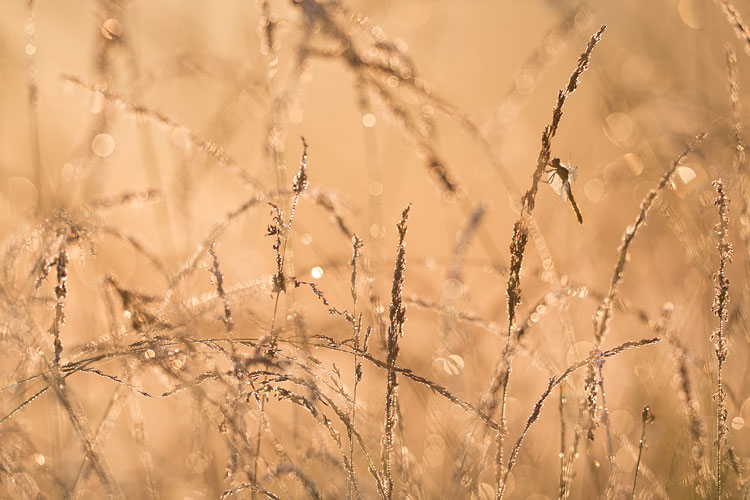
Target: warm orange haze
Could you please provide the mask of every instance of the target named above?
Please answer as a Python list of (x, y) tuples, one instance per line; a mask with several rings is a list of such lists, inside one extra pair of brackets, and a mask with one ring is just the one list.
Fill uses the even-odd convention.
[(0, 499), (299, 499), (749, 499), (750, 493), (750, 172), (745, 148), (750, 89), (750, 11), (743, 2), (692, 0), (639, 1), (229, 0), (206, 2), (122, 0), (2, 0), (0, 23)]

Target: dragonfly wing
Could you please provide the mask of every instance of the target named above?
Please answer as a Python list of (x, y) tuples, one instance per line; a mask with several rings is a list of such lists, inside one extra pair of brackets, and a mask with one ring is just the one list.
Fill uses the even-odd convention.
[(574, 166), (570, 166), (569, 171), (569, 177), (572, 181), (576, 181), (578, 176), (577, 169), (578, 168)]
[(561, 199), (565, 201), (567, 197), (563, 184), (564, 184), (559, 175), (553, 175), (550, 180), (549, 184), (554, 191), (561, 196)]
[(572, 181), (576, 181), (577, 179), (577, 173), (578, 167), (573, 165), (572, 162), (571, 157), (569, 154), (569, 159), (567, 164), (565, 165), (564, 166), (569, 173), (569, 177)]
[(561, 199), (567, 202), (571, 200), (572, 198), (572, 193), (571, 189), (570, 184), (569, 182), (565, 182), (562, 187), (561, 195)]

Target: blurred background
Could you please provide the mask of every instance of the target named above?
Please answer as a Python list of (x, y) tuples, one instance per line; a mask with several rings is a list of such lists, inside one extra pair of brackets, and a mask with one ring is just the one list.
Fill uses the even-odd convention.
[[(600, 427), (593, 442), (581, 436), (584, 369), (574, 374), (553, 393), (526, 437), (507, 486), (506, 499), (630, 497), (645, 404), (656, 417), (648, 427), (635, 498), (698, 498), (694, 446), (703, 446), (708, 469), (714, 470), (716, 362), (709, 337), (719, 322), (711, 311), (717, 260), (713, 179), (722, 177), (731, 201), (729, 240), (735, 244), (725, 383), (730, 437), (738, 468), (748, 465), (750, 414), (748, 371), (746, 208), (744, 164), (737, 164), (725, 45), (736, 50), (741, 100), (747, 97), (748, 55), (718, 4), (704, 1), (624, 2), (391, 0), (334, 2), (294, 1), (0, 1), (0, 237), (3, 243), (0, 387), (0, 485), (0, 495), (10, 498), (214, 498), (250, 480), (284, 498), (342, 498), (351, 493), (334, 440), (309, 412), (273, 399), (261, 406), (233, 382), (207, 375), (227, 369), (226, 352), (195, 339), (243, 337), (242, 355), (253, 361), (275, 335), (299, 372), (342, 384), (332, 390), (348, 413), (356, 359), (332, 345), (353, 346), (352, 324), (329, 308), (363, 313), (363, 329), (371, 326), (370, 354), (383, 361), (400, 212), (410, 203), (404, 296), (408, 313), (397, 363), (479, 406), (505, 345), (508, 250), (522, 195), (529, 187), (551, 111), (593, 32), (608, 25), (577, 90), (567, 100), (551, 154), (579, 167), (572, 188), (585, 224), (549, 186), (541, 183), (533, 216), (539, 231), (525, 252), (519, 324), (527, 324), (508, 385), (506, 458), (549, 380), (595, 347), (592, 317), (609, 286), (623, 233), (634, 222), (642, 200), (696, 134), (709, 131), (705, 144), (679, 167), (634, 242), (605, 348), (658, 335), (663, 341), (607, 360), (603, 373), (617, 471), (610, 469), (605, 431)], [(400, 377), (395, 493), (398, 498), (491, 498), (495, 497), (494, 436), (479, 419), (424, 386)], [(355, 423), (379, 468), (386, 383), (383, 368), (365, 361)], [(273, 290), (278, 257), (268, 233), (276, 203), (290, 221), (293, 183), (303, 152), (306, 141), (309, 188), (301, 195), (283, 245), (285, 275), (318, 285), (328, 306), (306, 285)], [(51, 383), (54, 325), (59, 323), (71, 408), (51, 389), (30, 400)], [(353, 458), (363, 498), (379, 496), (361, 448)], [(64, 326), (55, 319), (62, 251), (68, 255)], [(686, 365), (702, 433), (696, 441), (679, 368)], [(354, 234), (364, 242), (353, 310), (350, 259)], [(740, 498), (744, 477), (726, 463), (727, 498)], [(309, 397), (329, 413), (346, 451), (347, 429), (323, 400)], [(234, 450), (229, 443), (240, 436), (258, 447), (256, 455)], [(561, 460), (572, 459), (569, 491), (561, 492)], [(223, 294), (231, 307), (233, 331), (224, 323)], [(226, 291), (217, 293), (217, 261)], [(240, 419), (226, 434), (227, 414)], [(81, 362), (94, 371), (73, 373)]]

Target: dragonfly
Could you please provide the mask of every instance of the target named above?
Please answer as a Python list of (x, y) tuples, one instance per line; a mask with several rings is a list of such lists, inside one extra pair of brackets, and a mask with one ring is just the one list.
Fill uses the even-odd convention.
[(559, 158), (555, 157), (549, 163), (550, 168), (544, 171), (550, 174), (546, 182), (550, 185), (555, 192), (560, 195), (562, 200), (569, 202), (577, 217), (578, 223), (583, 224), (583, 217), (579, 207), (573, 195), (571, 188), (571, 180), (574, 181), (577, 179), (577, 167), (572, 165), (570, 158), (567, 164), (563, 163)]

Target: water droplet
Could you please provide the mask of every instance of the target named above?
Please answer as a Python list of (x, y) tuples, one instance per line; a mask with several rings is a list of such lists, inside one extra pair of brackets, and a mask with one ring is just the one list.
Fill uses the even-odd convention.
[(602, 197), (604, 190), (604, 183), (600, 178), (595, 178), (588, 181), (584, 186), (584, 193), (588, 199), (594, 202), (598, 201)]
[(458, 280), (454, 279), (449, 279), (443, 282), (442, 291), (445, 298), (449, 300), (455, 300), (460, 296), (463, 291), (463, 287), (462, 283)]
[(745, 424), (745, 420), (741, 417), (735, 417), (732, 421), (732, 428), (736, 430), (740, 430)]
[(680, 166), (682, 167), (678, 167), (676, 172), (680, 179), (684, 184), (688, 184), (695, 179), (697, 175), (695, 171), (689, 167), (685, 166)]
[(39, 453), (35, 453), (33, 456), (34, 461), (39, 465), (42, 466), (44, 465), (46, 460), (44, 455)]
[(36, 50), (36, 46), (32, 43), (27, 43), (27, 45), (25, 47), (25, 53), (29, 56), (31, 56), (35, 54)]
[(112, 136), (106, 133), (102, 133), (95, 136), (92, 141), (91, 146), (93, 153), (100, 157), (106, 157), (110, 156), (113, 152), (115, 147), (115, 142)]
[[(385, 5), (389, 19), (402, 28), (415, 29), (423, 25), (431, 18), (435, 3), (430, 0), (388, 0)], [(395, 42), (396, 47), (401, 53), (406, 50), (399, 45), (398, 38)]]
[(109, 40), (113, 40), (119, 38), (122, 33), (122, 25), (117, 19), (111, 18), (108, 19), (102, 24), (101, 31), (102, 36)]
[(680, 17), (684, 24), (693, 29), (699, 29), (703, 27), (703, 22), (705, 15), (702, 11), (702, 9), (696, 0), (680, 0), (678, 7), (678, 12)]
[(612, 113), (605, 118), (605, 125), (604, 130), (605, 134), (610, 141), (617, 146), (624, 146), (631, 138), (635, 128), (633, 120), (627, 115), (623, 113)]
[(626, 84), (631, 88), (635, 90), (643, 90), (653, 83), (652, 81), (655, 74), (655, 64), (647, 57), (640, 54), (634, 54), (626, 58), (621, 67), (620, 74), (621, 81)]
[(522, 94), (530, 94), (534, 90), (536, 83), (534, 76), (527, 71), (521, 71), (516, 77), (515, 82), (515, 86), (517, 91)]
[(370, 182), (368, 187), (369, 193), (373, 196), (380, 196), (383, 192), (383, 187), (382, 183), (375, 181), (371, 181), (373, 182)]
[(444, 191), (442, 194), (441, 198), (444, 203), (449, 204), (454, 202), (456, 198), (456, 196), (454, 192), (450, 191)]
[(493, 486), (486, 482), (482, 482), (479, 486), (479, 500), (490, 500), (495, 498), (495, 490)]
[(424, 449), (423, 459), (426, 464), (431, 467), (436, 468), (443, 466), (444, 456), (444, 450), (437, 446), (429, 446)]
[(633, 429), (634, 425), (634, 420), (632, 415), (626, 411), (622, 410), (613, 410), (610, 415), (610, 420), (613, 430), (624, 435), (626, 435)]
[(402, 53), (406, 53), (408, 51), (408, 47), (407, 42), (400, 38), (396, 38), (393, 42), (397, 50)]
[(455, 376), (459, 375), (463, 371), (464, 367), (464, 360), (459, 356), (454, 354), (449, 356), (444, 361), (444, 365), (443, 367), (445, 372), (450, 375)]
[(639, 156), (633, 153), (626, 153), (623, 157), (626, 166), (634, 176), (639, 176), (643, 172), (644, 168), (643, 162)]
[(302, 109), (298, 108), (294, 108), (294, 109), (289, 110), (288, 116), (291, 123), (297, 124), (301, 123), (304, 118), (304, 112)]
[(314, 279), (318, 279), (322, 277), (324, 275), (324, 271), (322, 267), (318, 266), (316, 266), (311, 269), (311, 275)]
[(365, 127), (369, 128), (373, 127), (376, 123), (376, 116), (371, 113), (366, 113), (362, 118), (362, 122)]

